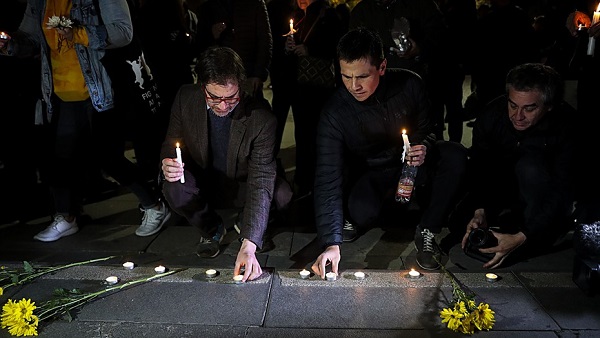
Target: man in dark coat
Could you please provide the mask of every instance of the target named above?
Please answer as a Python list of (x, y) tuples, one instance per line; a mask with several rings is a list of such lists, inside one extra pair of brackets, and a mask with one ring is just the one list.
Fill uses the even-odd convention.
[[(397, 210), (402, 205), (393, 201), (404, 159), (407, 165), (419, 167), (416, 182), (417, 195), (421, 195), (421, 204), (425, 210), (415, 233), (415, 245), (417, 249), (417, 262), (423, 269), (439, 269), (440, 252), (434, 238), (435, 234), (440, 232), (454, 203), (466, 165), (466, 150), (460, 143), (437, 141), (431, 131), (429, 112), (430, 104), (422, 79), (414, 72), (403, 70), (387, 73), (382, 41), (377, 34), (364, 28), (349, 31), (338, 43), (338, 56), (344, 87), (339, 87), (323, 110), (317, 133), (317, 161), (315, 183), (315, 212), (318, 237), (325, 250), (317, 259), (312, 268), (320, 277), (325, 277), (325, 266), (331, 262), (333, 272), (337, 273), (342, 241), (352, 241), (361, 227), (372, 225), (378, 219), (385, 204), (392, 203)], [(410, 136), (411, 146), (403, 157), (403, 128)], [(345, 170), (351, 172), (345, 176)]]

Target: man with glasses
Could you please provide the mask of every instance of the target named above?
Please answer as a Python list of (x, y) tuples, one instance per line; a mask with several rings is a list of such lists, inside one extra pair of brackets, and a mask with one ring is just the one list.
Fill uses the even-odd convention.
[[(380, 36), (364, 27), (349, 32), (340, 39), (337, 50), (344, 87), (338, 88), (323, 110), (317, 133), (317, 160), (314, 192), (316, 223), (320, 243), (324, 249), (311, 268), (324, 279), (326, 266), (330, 263), (332, 272), (337, 273), (342, 242), (352, 241), (357, 237), (359, 229), (375, 225), (383, 220), (384, 210), (393, 212), (394, 225), (411, 225), (406, 213), (414, 206), (421, 206), (422, 214), (414, 236), (417, 263), (424, 269), (439, 269), (440, 253), (433, 237), (445, 226), (445, 221), (455, 204), (455, 200), (466, 166), (466, 151), (460, 143), (436, 141), (430, 122), (430, 104), (424, 83), (416, 73), (406, 70), (388, 71)], [(394, 197), (403, 164), (403, 157), (408, 165), (418, 167), (414, 191), (410, 204), (395, 203)], [(411, 144), (407, 153), (403, 156), (402, 129), (407, 129)]]
[[(291, 188), (276, 177), (276, 164), (274, 154), (276, 121), (266, 100), (254, 98), (240, 88), (245, 79), (245, 71), (240, 56), (228, 47), (212, 47), (201, 55), (197, 68), (198, 84), (181, 86), (174, 102), (166, 138), (161, 151), (164, 196), (173, 210), (187, 219), (189, 223), (199, 228), (201, 235), (197, 253), (201, 257), (216, 257), (220, 252), (220, 244), (226, 232), (223, 221), (214, 209), (243, 208), (241, 223), (241, 246), (235, 264), (235, 275), (240, 274), (241, 267), (245, 268), (243, 281), (256, 279), (263, 273), (255, 255), (257, 250), (263, 246), (263, 238), (267, 225), (272, 202), (276, 208), (285, 207), (291, 198)], [(180, 162), (177, 155), (177, 144), (181, 148)]]

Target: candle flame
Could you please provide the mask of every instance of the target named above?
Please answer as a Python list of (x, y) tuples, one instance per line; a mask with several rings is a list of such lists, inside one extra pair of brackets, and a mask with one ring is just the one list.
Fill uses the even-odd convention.
[(596, 12), (600, 12), (600, 2), (597, 7)]
[(293, 19), (290, 19), (290, 25), (293, 25)]
[(406, 134), (406, 129), (403, 129), (402, 132), (402, 134)]
[(179, 142), (177, 142), (176, 145), (177, 148), (181, 147), (180, 146)]

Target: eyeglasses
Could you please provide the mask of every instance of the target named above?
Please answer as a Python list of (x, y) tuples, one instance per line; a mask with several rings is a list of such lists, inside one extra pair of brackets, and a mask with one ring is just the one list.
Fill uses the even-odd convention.
[(218, 97), (218, 96), (211, 93), (204, 86), (204, 89), (206, 96), (205, 95), (206, 100), (209, 105), (218, 105), (222, 102), (224, 102), (228, 105), (232, 105), (237, 103), (240, 101), (240, 97), (235, 97), (239, 92), (239, 87), (238, 89), (234, 94), (228, 97)]

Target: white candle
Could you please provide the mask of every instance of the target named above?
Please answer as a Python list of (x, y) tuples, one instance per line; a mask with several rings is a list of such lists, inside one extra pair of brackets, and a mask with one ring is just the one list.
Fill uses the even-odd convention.
[[(176, 150), (177, 162), (181, 164), (183, 163), (182, 160), (181, 150), (179, 144), (179, 142), (177, 142), (176, 145)], [(183, 174), (182, 175), (179, 182), (184, 183), (185, 183), (185, 178)]]
[(1, 33), (0, 31), (0, 39), (5, 40), (9, 40), (10, 38), (10, 36), (6, 33), (2, 31)]
[(355, 272), (354, 275), (355, 279), (360, 280), (366, 279), (365, 278), (365, 273), (363, 272), (357, 271), (359, 272)]
[[(587, 55), (594, 56), (595, 46), (595, 39), (594, 37), (590, 37), (588, 43)], [(600, 2), (595, 12), (593, 14), (592, 25), (600, 21)]]
[(484, 276), (486, 276), (486, 280), (489, 282), (493, 282), (497, 281), (498, 277), (496, 274), (490, 273), (488, 273)]
[(420, 272), (417, 271), (413, 269), (412, 268), (409, 272), (410, 279), (411, 278), (419, 278), (421, 276)]
[(402, 132), (402, 136), (404, 145), (403, 148), (402, 161), (403, 163), (410, 147), (410, 143), (405, 129), (403, 129)]
[(335, 281), (337, 277), (337, 274), (333, 272), (330, 272), (326, 273), (326, 279), (329, 281)]
[(118, 282), (118, 277), (114, 276), (111, 276), (107, 277), (105, 281), (106, 281), (106, 283), (110, 285), (115, 284)]
[(293, 35), (294, 32), (293, 19), (290, 19), (290, 23), (289, 25), (290, 31), (290, 35)]
[(155, 272), (161, 274), (159, 273), (163, 273), (167, 270), (166, 269), (164, 266), (160, 265), (154, 268)]
[(305, 269), (304, 269), (299, 272), (299, 273), (302, 279), (308, 279), (310, 276), (310, 271), (309, 271)]
[(217, 272), (215, 269), (207, 269), (205, 273), (208, 278), (212, 278), (216, 276)]
[(240, 284), (242, 283), (243, 275), (239, 274), (241, 275), (235, 275), (233, 278), (233, 279), (236, 284)]
[(130, 270), (134, 268), (134, 266), (135, 266), (133, 262), (125, 262), (124, 264), (123, 262), (123, 267)]

